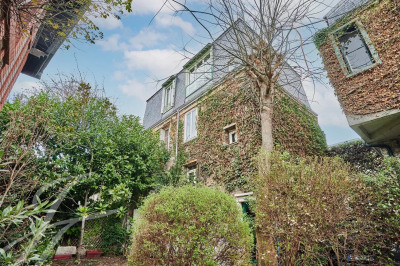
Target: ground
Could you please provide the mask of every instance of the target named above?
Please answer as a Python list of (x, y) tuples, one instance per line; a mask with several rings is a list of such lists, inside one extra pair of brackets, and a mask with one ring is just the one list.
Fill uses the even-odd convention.
[[(127, 261), (125, 257), (121, 256), (115, 256), (111, 257), (104, 256), (97, 258), (82, 258), (81, 260), (81, 264), (79, 265), (96, 266), (114, 266), (127, 265)], [(73, 266), (77, 265), (75, 262), (75, 258), (71, 259), (65, 260), (59, 260), (53, 261), (52, 265), (59, 266)]]

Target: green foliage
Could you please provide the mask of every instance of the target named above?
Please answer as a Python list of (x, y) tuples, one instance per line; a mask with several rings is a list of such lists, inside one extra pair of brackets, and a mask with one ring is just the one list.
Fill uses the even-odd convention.
[[(123, 246), (128, 240), (128, 234), (126, 229), (122, 225), (122, 219), (118, 217), (114, 216), (109, 216), (103, 218), (90, 220), (86, 221), (85, 233), (84, 234), (83, 244), (86, 249), (93, 250), (102, 250), (104, 254), (111, 255), (123, 255)], [(79, 230), (81, 228), (75, 227)]]
[[(62, 220), (78, 216), (86, 216), (92, 213), (114, 208), (119, 208), (118, 215), (123, 215), (128, 206), (135, 204), (157, 185), (158, 176), (164, 173), (164, 165), (168, 158), (168, 152), (161, 146), (158, 138), (149, 131), (144, 130), (138, 118), (133, 116), (118, 116), (113, 104), (87, 83), (72, 79), (48, 84), (44, 91), (35, 93), (31, 96), (25, 96), (12, 103), (7, 103), (0, 113), (0, 128), (5, 129), (0, 134), (0, 150), (1, 162), (0, 180), (2, 184), (0, 192), (1, 222), (0, 220), (0, 248), (21, 237), (21, 232), (38, 232), (29, 239), (14, 246), (13, 251), (18, 255), (25, 250), (28, 255), (23, 259), (28, 260), (36, 251), (48, 227), (41, 224), (42, 218), (35, 219), (44, 215), (49, 205), (30, 206), (29, 202), (39, 187), (53, 181), (58, 183), (47, 188), (42, 196), (49, 199), (56, 198), (65, 185), (71, 187), (54, 219)], [(79, 207), (78, 201), (85, 203), (85, 196), (100, 194), (100, 201), (88, 200), (88, 204)], [(65, 177), (73, 177), (72, 181), (65, 182)], [(34, 221), (34, 227), (30, 226)], [(70, 209), (79, 210), (75, 212)]]
[[(81, 39), (93, 43), (98, 39), (103, 38), (103, 34), (100, 29), (96, 24), (98, 19), (105, 19), (112, 17), (119, 20), (124, 13), (128, 12), (132, 12), (132, 0), (90, 0), (68, 1), (33, 1), (25, 2), (11, 0), (8, 4), (12, 10), (15, 10), (14, 14), (18, 29), (24, 34), (28, 35), (31, 29), (26, 26), (33, 24), (42, 26), (50, 32), (45, 36), (46, 41), (53, 41), (57, 38), (65, 39), (70, 43), (71, 39)], [(30, 19), (31, 24), (26, 22), (27, 15)], [(70, 44), (66, 45), (67, 50)], [(2, 6), (0, 8), (7, 8)]]
[(373, 148), (367, 147), (363, 141), (359, 140), (359, 141), (350, 142), (339, 145), (338, 146), (330, 147), (326, 154), (329, 156), (338, 156), (351, 165), (353, 170), (362, 173), (366, 174), (370, 174), (375, 172), (382, 168), (383, 161), (383, 157)]
[(279, 148), (297, 155), (323, 155), (327, 149), (325, 135), (319, 126), (316, 117), (311, 114), (306, 108), (282, 91), (278, 91), (278, 95), (274, 99), (273, 127), (274, 126), (273, 136), (275, 144)]
[(121, 255), (123, 252), (123, 246), (128, 240), (128, 236), (127, 231), (123, 228), (121, 219), (113, 217), (109, 217), (106, 221), (102, 226), (103, 230), (101, 234), (101, 247), (105, 254), (116, 255)]
[(235, 200), (228, 195), (217, 190), (205, 187), (184, 186), (179, 188), (169, 187), (164, 188), (159, 194), (153, 194), (147, 198), (139, 211), (139, 219), (135, 221), (131, 252), (129, 256), (129, 262), (134, 265), (248, 265), (250, 256), (252, 239), (249, 226), (243, 219), (243, 215)]
[(375, 173), (362, 176), (365, 181), (368, 189), (367, 197), (368, 199), (365, 205), (366, 210), (372, 218), (374, 228), (376, 228), (379, 234), (379, 241), (375, 241), (376, 246), (374, 251), (379, 254), (385, 260), (389, 259), (391, 250), (395, 244), (400, 242), (400, 158), (389, 157), (384, 160), (382, 169), (380, 169)]

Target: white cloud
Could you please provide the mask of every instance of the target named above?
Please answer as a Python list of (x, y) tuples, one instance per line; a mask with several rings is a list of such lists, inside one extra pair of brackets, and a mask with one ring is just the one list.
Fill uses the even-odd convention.
[(160, 41), (164, 41), (167, 40), (167, 36), (152, 29), (147, 28), (147, 29), (142, 30), (135, 36), (129, 39), (130, 47), (141, 50), (142, 49), (146, 47), (148, 48), (157, 45)]
[(147, 80), (145, 82), (141, 82), (135, 79), (129, 79), (131, 80), (127, 80), (124, 84), (119, 85), (118, 88), (126, 95), (135, 97), (143, 101), (147, 100), (156, 90), (157, 88), (157, 82), (153, 82), (149, 79), (145, 79)]
[(125, 63), (129, 70), (142, 70), (147, 71), (155, 78), (162, 79), (167, 77), (178, 72), (182, 67), (185, 62), (183, 55), (171, 49), (152, 49), (154, 50), (136, 51), (126, 51), (124, 54), (125, 59)]
[(19, 93), (29, 94), (29, 91), (36, 90), (40, 90), (44, 87), (39, 82), (33, 81), (23, 81), (17, 80), (17, 81), (13, 87), (12, 91), (14, 94)]
[(117, 51), (121, 50), (122, 46), (122, 45), (120, 42), (120, 35), (118, 34), (114, 34), (109, 37), (109, 38), (103, 40), (99, 40), (98, 39), (97, 44), (101, 46), (104, 51)]
[(123, 26), (123, 24), (121, 20), (111, 15), (112, 16), (106, 17), (108, 18), (94, 17), (89, 17), (95, 25), (99, 27), (101, 31), (102, 30), (110, 30), (120, 28), (124, 27)]
[(173, 4), (169, 1), (168, 0), (167, 4), (165, 0), (136, 0), (134, 1), (133, 2), (133, 13), (136, 14), (156, 14), (159, 10), (161, 14), (162, 13), (171, 13), (175, 11), (173, 10), (179, 9), (179, 5), (177, 4)]
[(104, 40), (100, 40), (96, 43), (101, 46), (104, 51), (126, 51), (131, 49), (136, 50), (141, 50), (147, 48), (153, 47), (160, 43), (160, 41), (164, 41), (167, 40), (167, 36), (154, 30), (155, 29), (149, 29), (147, 28), (142, 30), (136, 35), (128, 40), (128, 42), (121, 41), (121, 34), (114, 34)]
[(192, 24), (192, 23), (185, 21), (180, 17), (171, 15), (172, 14), (160, 14), (155, 18), (156, 24), (157, 26), (166, 28), (175, 26), (183, 30), (186, 34), (190, 35), (194, 35), (195, 31), (195, 29)]
[(319, 124), (322, 126), (334, 126), (342, 128), (347, 128), (348, 124), (347, 120), (334, 93), (333, 88), (329, 86), (328, 88), (322, 85), (317, 83), (314, 89), (313, 85), (310, 81), (306, 81), (302, 83), (304, 87), (312, 108), (318, 115)]

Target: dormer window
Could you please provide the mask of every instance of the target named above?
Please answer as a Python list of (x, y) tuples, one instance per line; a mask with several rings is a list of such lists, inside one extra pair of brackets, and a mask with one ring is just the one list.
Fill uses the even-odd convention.
[(187, 71), (186, 82), (187, 87), (186, 88), (186, 97), (190, 95), (202, 87), (208, 82), (212, 79), (212, 74), (213, 70), (212, 65), (212, 55), (211, 50), (212, 49), (208, 48), (202, 55), (200, 51), (200, 57), (193, 59), (193, 62), (189, 62), (188, 66), (186, 67)]
[(163, 89), (163, 102), (162, 113), (164, 113), (170, 110), (174, 105), (175, 92), (175, 88), (176, 84), (175, 79), (168, 81), (165, 84), (164, 82)]

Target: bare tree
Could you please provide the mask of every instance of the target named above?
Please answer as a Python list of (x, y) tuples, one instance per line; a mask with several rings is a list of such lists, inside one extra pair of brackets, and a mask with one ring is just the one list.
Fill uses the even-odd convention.
[[(191, 14), (204, 30), (207, 36), (195, 38), (200, 44), (206, 40), (215, 40), (214, 36), (219, 33), (224, 32), (214, 44), (218, 54), (213, 54), (214, 72), (230, 72), (232, 63), (240, 74), (233, 76), (248, 85), (259, 101), (259, 113), (261, 124), (262, 150), (271, 151), (274, 145), (273, 138), (273, 123), (274, 97), (281, 88), (304, 103), (308, 104), (302, 85), (303, 79), (321, 80), (322, 69), (308, 54), (310, 50), (309, 45), (313, 42), (314, 24), (322, 22), (320, 14), (330, 6), (317, 0), (208, 0), (199, 9), (186, 0), (168, 0), (164, 3), (175, 8), (177, 14), (187, 13)], [(269, 262), (267, 253), (276, 254), (273, 239), (261, 239), (258, 233), (257, 239), (259, 255), (261, 265), (269, 265), (278, 263), (275, 259)], [(268, 161), (261, 162), (268, 166)]]

